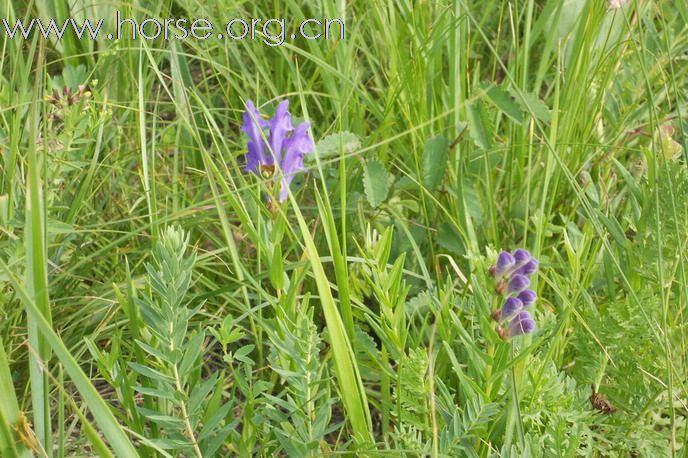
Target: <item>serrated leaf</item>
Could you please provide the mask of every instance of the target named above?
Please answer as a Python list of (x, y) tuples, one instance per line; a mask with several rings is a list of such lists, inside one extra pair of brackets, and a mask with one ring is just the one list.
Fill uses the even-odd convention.
[(472, 183), (468, 180), (464, 180), (462, 185), (463, 187), (462, 191), (465, 202), (466, 209), (470, 215), (475, 221), (478, 224), (482, 223), (483, 217), (482, 202), (482, 198)]
[(423, 158), (423, 170), (422, 183), (429, 191), (435, 191), (443, 179), (447, 167), (448, 153), (448, 141), (442, 134), (429, 139), (426, 143)]
[(356, 134), (346, 131), (326, 136), (316, 143), (316, 151), (319, 157), (323, 158), (331, 156), (339, 155), (341, 150), (345, 154), (355, 151), (361, 147), (361, 140)]
[(377, 208), (386, 198), (389, 190), (388, 175), (384, 166), (378, 160), (370, 160), (365, 164), (364, 177), (364, 188), (367, 200), (373, 208)]
[(523, 108), (527, 113), (531, 113), (537, 119), (543, 122), (549, 122), (551, 119), (551, 113), (549, 108), (544, 101), (534, 94), (523, 92), (519, 95), (515, 95), (516, 100)]
[(478, 100), (468, 106), (467, 110), (469, 131), (471, 137), (476, 145), (481, 149), (486, 150), (491, 148), (494, 129), (481, 101)]
[(429, 292), (425, 291), (415, 296), (407, 301), (405, 306), (407, 314), (410, 315), (427, 310), (431, 306), (433, 302), (432, 297)]
[(521, 107), (508, 92), (501, 87), (496, 85), (489, 88), (486, 94), (488, 98), (495, 106), (498, 109), (515, 122), (520, 125), (524, 122), (524, 114)]
[(357, 351), (364, 352), (364, 351), (371, 355), (377, 355), (379, 351), (376, 344), (374, 339), (364, 330), (357, 326), (355, 329), (355, 347)]

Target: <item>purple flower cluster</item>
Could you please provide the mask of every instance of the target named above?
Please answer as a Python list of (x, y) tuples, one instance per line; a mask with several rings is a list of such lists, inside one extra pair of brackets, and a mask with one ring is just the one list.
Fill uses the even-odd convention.
[(538, 270), (538, 262), (526, 249), (516, 249), (512, 253), (504, 251), (499, 254), (496, 264), (490, 268), (490, 272), (497, 281), (497, 292), (506, 297), (501, 309), (494, 311), (492, 316), (499, 323), (498, 330), (501, 337), (505, 339), (533, 332), (535, 328), (535, 322), (527, 309), (537, 298), (536, 293), (529, 289), (530, 283), (530, 276)]
[(310, 125), (305, 121), (294, 128), (292, 124), (291, 115), (288, 110), (288, 100), (282, 101), (278, 106), (272, 119), (264, 120), (251, 100), (246, 103), (247, 109), (243, 116), (243, 124), (242, 129), (249, 138), (245, 171), (254, 173), (260, 176), (267, 177), (273, 176), (277, 167), (281, 172), (279, 201), (283, 202), (287, 199), (289, 185), (297, 172), (305, 170), (303, 163), (304, 156), (313, 152), (314, 148), (314, 142), (308, 130)]

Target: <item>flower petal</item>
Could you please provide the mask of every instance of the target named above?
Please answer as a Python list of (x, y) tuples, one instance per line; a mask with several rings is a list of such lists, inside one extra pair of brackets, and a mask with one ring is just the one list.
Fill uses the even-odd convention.
[(510, 252), (502, 251), (499, 255), (496, 263), (494, 269), (494, 275), (498, 278), (502, 276), (512, 268), (516, 262), (513, 255)]
[(537, 298), (537, 296), (535, 292), (531, 290), (524, 290), (517, 296), (525, 306), (527, 306), (535, 302)]
[(538, 267), (539, 263), (535, 258), (532, 258), (513, 272), (522, 275), (528, 276), (536, 272)]
[(268, 141), (270, 148), (270, 156), (275, 158), (279, 163), (281, 160), (283, 152), (282, 150), (283, 145), (289, 133), (292, 132), (293, 128), (291, 121), (291, 115), (288, 110), (289, 100), (284, 100), (278, 105), (273, 118), (269, 121), (270, 131)]
[(271, 158), (266, 158), (265, 151), (265, 142), (263, 138), (263, 130), (268, 126), (268, 122), (263, 119), (252, 101), (248, 100), (246, 103), (246, 110), (243, 115), (243, 123), (242, 130), (246, 133), (249, 138), (248, 146), (248, 151), (246, 154), (246, 166), (244, 170), (260, 174), (259, 165), (272, 164)]
[(508, 297), (501, 309), (500, 318), (501, 321), (510, 319), (522, 310), (523, 310), (524, 306), (523, 302), (519, 298), (513, 297)]
[(310, 125), (306, 122), (298, 125), (291, 136), (285, 139), (284, 144), (284, 153), (280, 165), (283, 176), (280, 197), (281, 202), (287, 199), (288, 193), (288, 188), (295, 174), (300, 171), (304, 171), (303, 160), (305, 155), (313, 152), (315, 146), (312, 138), (308, 130)]
[(527, 250), (518, 248), (513, 253), (513, 254), (517, 268), (525, 264), (532, 259), (531, 255)]
[(529, 312), (525, 311), (522, 311), (512, 320), (509, 326), (509, 337), (513, 337), (524, 334), (530, 333), (534, 331), (536, 325)]
[(525, 276), (520, 274), (516, 274), (511, 277), (511, 279), (508, 284), (507, 289), (507, 294), (518, 294), (524, 290), (528, 287), (530, 283), (529, 278)]

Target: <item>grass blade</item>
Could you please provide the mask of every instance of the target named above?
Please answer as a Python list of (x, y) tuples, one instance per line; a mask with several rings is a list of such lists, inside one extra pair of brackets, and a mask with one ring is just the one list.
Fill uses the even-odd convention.
[[(27, 264), (26, 277), (27, 293), (39, 311), (42, 319), (51, 327), (51, 313), (48, 293), (47, 252), (45, 214), (41, 176), (42, 167), (38, 160), (36, 139), (39, 139), (39, 103), (43, 77), (38, 77), (35, 82), (34, 97), (29, 116), (29, 131), (25, 226), (24, 238)], [(48, 375), (43, 372), (50, 359), (51, 351), (38, 330), (38, 326), (33, 316), (29, 315), (27, 321), (29, 346), (34, 349), (29, 354), (29, 359), (34, 427), (40, 442), (50, 456), (52, 449), (52, 439)], [(43, 62), (43, 47), (39, 51), (39, 62)], [(36, 72), (41, 75), (42, 69)]]
[(293, 196), (290, 191), (289, 197), (297, 219), (305, 244), (305, 249), (309, 259), (320, 297), (320, 300), (327, 325), (329, 331), (336, 374), (344, 406), (353, 431), (355, 440), (361, 444), (372, 441), (372, 424), (365, 391), (349, 338), (333, 297), (330, 286), (309, 228)]
[(27, 447), (25, 447), (21, 441), (16, 441), (14, 435), (13, 430), (20, 420), (22, 413), (20, 412), (12, 380), (9, 364), (2, 340), (0, 338), (0, 405), (3, 407), (0, 410), (0, 456), (7, 457), (29, 457), (31, 455)]
[(103, 434), (108, 440), (116, 455), (124, 458), (137, 457), (138, 453), (128, 438), (122, 426), (118, 423), (106, 402), (105, 402), (60, 338), (43, 315), (34, 300), (20, 281), (5, 262), (0, 259), (0, 269), (5, 272), (17, 294), (25, 305), (27, 316), (30, 317), (45, 343), (55, 354), (64, 367), (94, 417), (96, 422), (100, 427)]

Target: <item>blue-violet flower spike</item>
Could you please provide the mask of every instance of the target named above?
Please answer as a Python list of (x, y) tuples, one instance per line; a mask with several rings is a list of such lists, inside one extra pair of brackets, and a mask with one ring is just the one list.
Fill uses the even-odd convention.
[(513, 319), (509, 325), (509, 337), (513, 337), (533, 332), (535, 328), (535, 322), (528, 311), (522, 311)]

